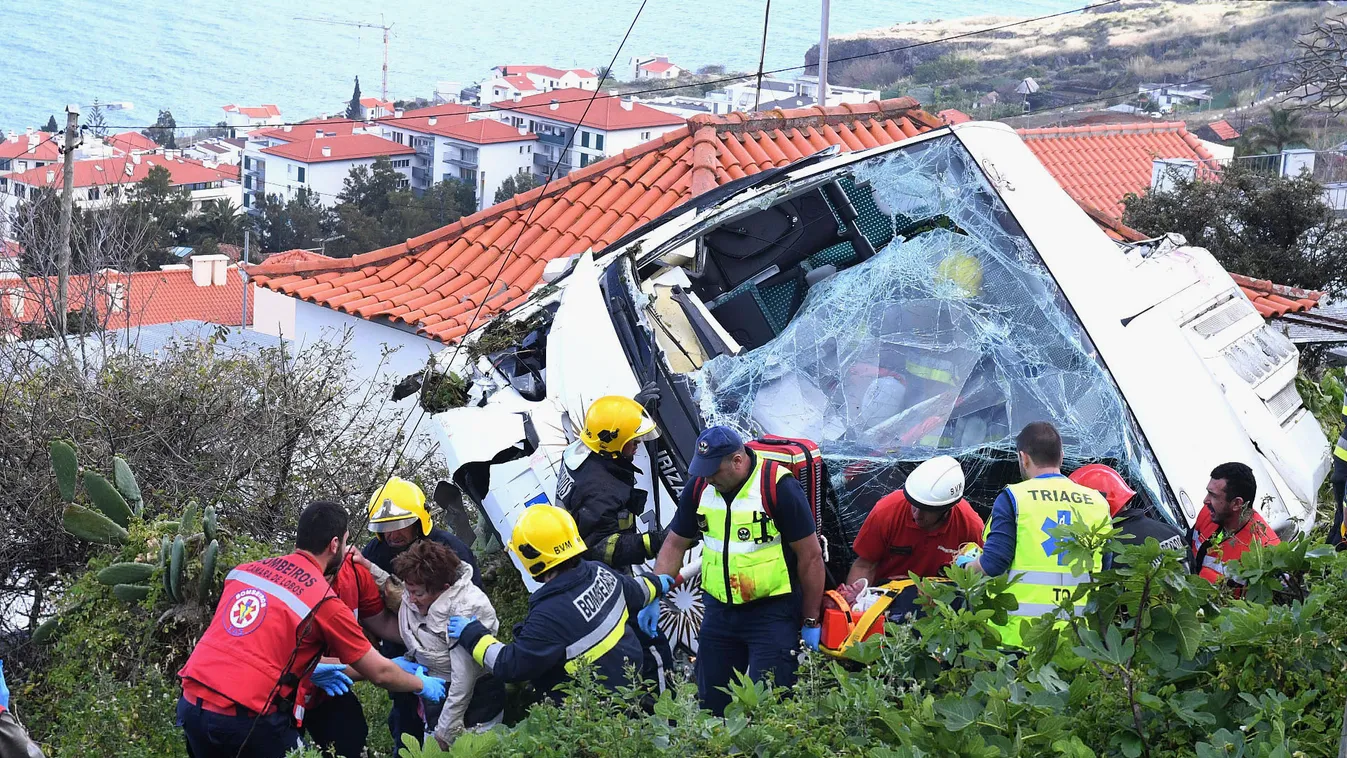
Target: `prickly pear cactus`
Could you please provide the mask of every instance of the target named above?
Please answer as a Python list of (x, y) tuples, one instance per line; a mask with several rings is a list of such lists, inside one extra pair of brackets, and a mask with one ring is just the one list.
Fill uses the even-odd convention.
[(129, 465), (121, 456), (115, 456), (113, 460), (113, 484), (136, 516), (141, 516), (143, 512), (143, 500), (139, 486)]
[(59, 440), (52, 440), (50, 444), (50, 455), (59, 491), (63, 500), (67, 502), (74, 502), (78, 473), (78, 466), (76, 452), (70, 444)]
[(86, 469), (83, 474), (83, 479), (86, 492), (94, 506), (106, 516), (124, 528), (128, 527), (133, 512), (127, 502), (112, 484), (104, 476)]

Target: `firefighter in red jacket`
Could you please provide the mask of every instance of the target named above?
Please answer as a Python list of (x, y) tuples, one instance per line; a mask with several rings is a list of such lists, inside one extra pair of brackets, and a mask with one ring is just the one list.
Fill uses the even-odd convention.
[[(310, 687), (305, 678), (344, 676), (345, 665), (386, 690), (416, 692), (435, 701), (443, 697), (444, 681), (426, 676), (422, 670), (409, 674), (371, 648), (351, 610), (342, 603), (323, 576), (343, 558), (348, 534), (348, 512), (335, 503), (316, 502), (300, 515), (294, 553), (238, 566), (228, 574), (215, 616), (180, 672), (184, 691), (176, 710), (193, 758), (281, 757), (300, 744), (298, 729), (303, 719), (303, 692)], [(321, 655), (333, 656), (342, 663), (318, 667)]]
[(1226, 564), (1246, 553), (1254, 543), (1266, 546), (1277, 545), (1281, 540), (1253, 506), (1256, 495), (1256, 481), (1251, 468), (1242, 463), (1230, 462), (1219, 465), (1212, 471), (1203, 507), (1188, 535), (1193, 570), (1215, 585), (1226, 579), (1237, 586), (1245, 583), (1228, 575)]

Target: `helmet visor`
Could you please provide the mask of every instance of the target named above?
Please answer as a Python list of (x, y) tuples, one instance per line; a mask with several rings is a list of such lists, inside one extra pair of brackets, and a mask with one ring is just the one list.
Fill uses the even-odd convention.
[(378, 521), (371, 521), (368, 525), (369, 530), (374, 533), (383, 534), (394, 532), (412, 525), (419, 523), (420, 519), (413, 515), (407, 515), (403, 517), (392, 518)]

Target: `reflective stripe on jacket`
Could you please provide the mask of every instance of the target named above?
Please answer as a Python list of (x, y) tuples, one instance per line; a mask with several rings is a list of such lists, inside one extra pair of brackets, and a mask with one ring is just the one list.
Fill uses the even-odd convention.
[[(294, 553), (238, 566), (228, 574), (215, 615), (180, 673), (186, 688), (195, 683), (206, 690), (200, 696), (221, 707), (233, 703), (260, 715), (277, 710), (277, 698), (294, 701), (300, 684), (321, 655), (321, 646), (313, 645), (307, 660), (291, 660), (300, 646), (301, 626), (324, 600), (337, 598), (319, 568), (307, 557)], [(295, 722), (303, 721), (303, 704), (294, 704)]]
[(767, 486), (769, 476), (773, 485), (791, 474), (790, 469), (762, 456), (756, 456), (753, 470), (727, 507), (724, 496), (708, 483), (702, 490), (697, 508), (698, 519), (702, 527), (702, 588), (719, 601), (729, 604), (741, 604), (764, 598), (790, 594), (792, 588), (781, 535), (769, 512)]
[[(1017, 516), (1016, 551), (1007, 574), (1020, 580), (1008, 590), (1020, 601), (1018, 609), (1010, 612), (1012, 617), (1005, 627), (998, 628), (1006, 645), (1021, 645), (1021, 619), (1040, 616), (1057, 608), (1059, 600), (1069, 596), (1079, 585), (1091, 581), (1088, 574), (1074, 576), (1065, 564), (1065, 557), (1057, 538), (1048, 531), (1058, 526), (1083, 521), (1090, 524), (1108, 523), (1110, 516), (1107, 502), (1099, 492), (1079, 485), (1064, 476), (1045, 476), (1007, 486), (1007, 490), (1015, 506)], [(1084, 611), (1084, 598), (1076, 600), (1074, 611), (1077, 616)], [(1102, 561), (1102, 551), (1095, 551), (1093, 565), (1099, 567)], [(990, 534), (991, 523), (989, 519), (985, 534)]]

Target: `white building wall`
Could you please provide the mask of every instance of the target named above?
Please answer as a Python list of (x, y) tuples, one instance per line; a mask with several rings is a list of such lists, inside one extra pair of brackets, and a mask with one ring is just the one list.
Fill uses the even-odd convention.
[(296, 334), (296, 306), (299, 301), (284, 294), (254, 285), (249, 285), (249, 296), (253, 304), (253, 322), (250, 328), (257, 332), (292, 340)]
[(658, 126), (608, 132), (605, 141), (604, 154), (610, 156), (654, 139), (670, 131), (680, 128), (681, 124), (680, 125)]
[[(481, 145), (478, 150), (479, 160), (476, 189), (479, 211), (494, 204), (494, 197), (502, 182), (507, 178), (521, 172), (531, 172), (533, 164), (533, 145), (535, 140), (516, 142)], [(445, 165), (444, 169), (453, 169), (453, 166)]]
[[(306, 187), (317, 194), (318, 201), (327, 208), (337, 205), (337, 197), (343, 190), (345, 181), (353, 167), (359, 165), (372, 166), (376, 158), (306, 163), (270, 154), (260, 153), (253, 158), (265, 161), (265, 194), (270, 195), (280, 195), (286, 200), (293, 198), (301, 187)], [(410, 181), (410, 168), (396, 168), (398, 172)], [(304, 182), (299, 181), (299, 168), (304, 168)], [(393, 156), (394, 161), (411, 156)]]

